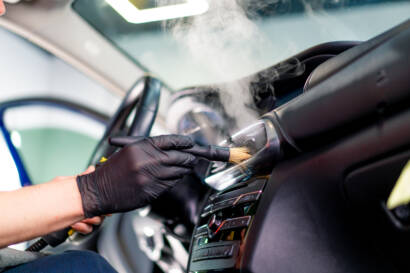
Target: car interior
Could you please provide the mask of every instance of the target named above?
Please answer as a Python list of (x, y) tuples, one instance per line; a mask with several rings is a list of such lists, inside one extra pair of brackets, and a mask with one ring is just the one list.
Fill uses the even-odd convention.
[[(195, 168), (194, 174), (185, 176), (178, 184), (147, 207), (110, 216), (89, 235), (74, 234), (55, 243), (53, 237), (41, 251), (57, 253), (72, 249), (97, 251), (119, 272), (153, 273), (166, 272), (242, 272), (251, 273), (274, 272), (410, 272), (410, 205), (404, 205), (390, 211), (385, 204), (410, 155), (410, 0), (369, 0), (313, 1), (283, 0), (220, 0), (137, 1), (35, 0), (6, 2), (7, 14), (0, 18), (0, 30), (22, 43), (28, 43), (49, 58), (55, 58), (71, 68), (61, 69), (61, 85), (79, 89), (68, 91), (63, 88), (48, 92), (26, 92), (0, 99), (0, 127), (3, 137), (19, 187), (41, 183), (59, 172), (77, 172), (115, 153), (119, 148), (109, 145), (108, 138), (115, 136), (148, 136), (173, 133), (191, 136), (197, 144), (248, 148), (253, 157), (239, 164), (215, 162), (201, 159)], [(191, 15), (151, 18), (143, 12), (172, 6), (184, 8)], [(44, 172), (44, 165), (63, 165), (53, 173)], [(53, 157), (64, 154), (64, 161), (55, 163)], [(42, 152), (46, 159), (37, 163), (36, 158)], [(37, 240), (23, 244), (23, 249)]]

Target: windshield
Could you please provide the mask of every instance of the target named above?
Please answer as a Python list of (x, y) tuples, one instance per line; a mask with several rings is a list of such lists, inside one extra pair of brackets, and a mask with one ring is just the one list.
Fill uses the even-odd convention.
[(366, 40), (409, 18), (410, 10), (410, 0), (404, 0), (279, 0), (129, 0), (117, 0), (95, 1), (78, 0), (73, 3), (73, 9), (142, 68), (156, 75), (174, 89), (233, 80), (259, 71), (312, 46), (325, 42), (345, 40)]

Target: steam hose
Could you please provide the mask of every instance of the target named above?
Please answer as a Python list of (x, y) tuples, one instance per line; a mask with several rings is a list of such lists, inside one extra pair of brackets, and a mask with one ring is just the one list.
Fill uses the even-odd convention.
[(40, 239), (35, 242), (26, 249), (26, 251), (37, 252), (49, 245), (53, 247), (54, 247), (64, 242), (68, 237), (74, 233), (74, 230), (70, 227), (54, 232), (50, 233), (44, 236)]

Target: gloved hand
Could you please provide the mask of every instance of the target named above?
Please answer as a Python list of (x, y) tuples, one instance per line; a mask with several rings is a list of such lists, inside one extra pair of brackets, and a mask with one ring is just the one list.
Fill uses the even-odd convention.
[(175, 184), (180, 179), (185, 175), (191, 173), (192, 169), (196, 162), (196, 156), (180, 150), (192, 147), (194, 143), (191, 138), (185, 136), (171, 135), (165, 135), (156, 137), (148, 138), (126, 146), (112, 156), (92, 173), (78, 176), (77, 183), (82, 199), (84, 213), (86, 218), (117, 212), (124, 212), (145, 206)]

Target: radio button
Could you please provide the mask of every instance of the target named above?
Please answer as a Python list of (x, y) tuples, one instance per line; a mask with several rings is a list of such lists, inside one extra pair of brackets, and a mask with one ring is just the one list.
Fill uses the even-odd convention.
[(260, 198), (262, 191), (260, 190), (258, 191), (252, 192), (243, 194), (236, 198), (235, 203), (234, 201), (233, 205), (236, 205), (248, 202), (252, 202), (256, 201)]
[(230, 245), (226, 246), (219, 246), (200, 249), (199, 249), (194, 252), (193, 261), (198, 261), (208, 259), (218, 259), (229, 258), (233, 256), (234, 248), (234, 246)]
[(195, 237), (197, 237), (201, 236), (206, 235), (208, 234), (208, 230), (207, 225), (201, 225), (203, 226), (199, 226), (196, 230), (195, 235)]
[(222, 209), (228, 207), (233, 206), (234, 202), (235, 204), (236, 198), (230, 198), (232, 199), (228, 199), (217, 203), (213, 205), (212, 211), (214, 211)]
[(259, 190), (257, 191), (242, 194), (233, 198), (228, 199), (212, 204), (207, 205), (204, 209), (202, 215), (201, 213), (201, 217), (205, 217), (209, 215), (210, 214), (222, 209), (235, 206), (241, 204), (249, 202), (253, 202), (257, 201), (260, 197), (263, 191)]
[(251, 216), (243, 216), (245, 217), (240, 217), (236, 218), (226, 219), (220, 229), (221, 230), (233, 229), (238, 228), (246, 227), (249, 225), (251, 218)]

